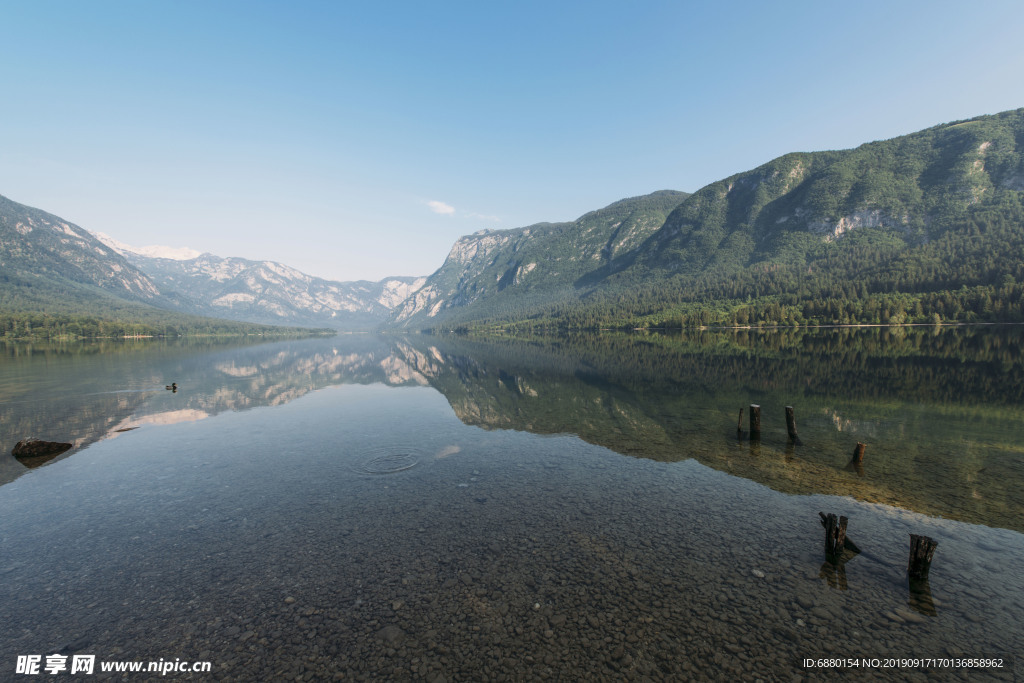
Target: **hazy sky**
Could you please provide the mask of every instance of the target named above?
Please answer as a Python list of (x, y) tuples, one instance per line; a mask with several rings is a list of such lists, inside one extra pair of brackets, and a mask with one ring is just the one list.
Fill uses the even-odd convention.
[(185, 246), (226, 256), (277, 260), (314, 275), (342, 280), (428, 274), (439, 267), (455, 239), (483, 228), (510, 228), (542, 221), (570, 220), (619, 199), (663, 189), (693, 190), (788, 152), (846, 148), (942, 123), (1024, 106), (1024, 2), (1001, 2), (624, 2), (359, 2), (93, 1), (1, 0), (0, 194), (131, 244)]

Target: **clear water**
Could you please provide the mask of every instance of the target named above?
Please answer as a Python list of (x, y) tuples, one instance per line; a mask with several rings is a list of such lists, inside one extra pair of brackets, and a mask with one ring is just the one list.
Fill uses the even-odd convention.
[[(713, 335), (696, 338), (628, 337), (491, 342), (460, 339), (345, 337), (257, 345), (144, 343), (95, 347), (8, 347), (0, 365), (0, 587), (0, 680), (13, 679), (18, 654), (95, 654), (98, 660), (209, 660), (214, 672), (165, 678), (240, 680), (758, 680), (838, 678), (1013, 680), (1024, 633), (1024, 556), (1019, 331), (971, 329), (897, 334)], [(849, 535), (863, 550), (835, 565), (825, 560), (819, 510), (849, 516)], [(911, 593), (905, 572), (911, 532), (939, 541), (928, 584)], [(73, 442), (75, 449), (30, 469), (9, 454), (23, 436)], [(996, 658), (1003, 668), (883, 668), (889, 658)], [(763, 406), (761, 441), (736, 436), (736, 414), (752, 402)], [(880, 667), (822, 671), (803, 662), (820, 658), (878, 658)], [(782, 406), (795, 405), (801, 445), (788, 444)], [(845, 467), (856, 441), (868, 443), (862, 470)]]

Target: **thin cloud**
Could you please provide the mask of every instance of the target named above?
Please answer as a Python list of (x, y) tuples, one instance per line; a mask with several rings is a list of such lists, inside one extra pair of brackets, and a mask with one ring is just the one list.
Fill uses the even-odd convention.
[(469, 218), (490, 222), (497, 223), (501, 222), (501, 220), (498, 216), (482, 214), (470, 212), (466, 214)]
[(428, 207), (435, 213), (445, 215), (451, 215), (455, 213), (455, 208), (448, 204), (440, 201), (432, 200), (427, 202)]

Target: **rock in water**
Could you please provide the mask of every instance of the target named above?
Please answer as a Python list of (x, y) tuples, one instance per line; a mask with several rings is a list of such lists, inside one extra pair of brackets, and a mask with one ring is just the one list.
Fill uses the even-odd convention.
[(28, 438), (18, 442), (12, 450), (12, 455), (28, 467), (34, 467), (42, 464), (73, 447), (71, 443), (42, 441), (34, 438)]
[(389, 644), (393, 645), (401, 641), (405, 637), (405, 633), (399, 626), (392, 624), (381, 628), (377, 633), (377, 637)]

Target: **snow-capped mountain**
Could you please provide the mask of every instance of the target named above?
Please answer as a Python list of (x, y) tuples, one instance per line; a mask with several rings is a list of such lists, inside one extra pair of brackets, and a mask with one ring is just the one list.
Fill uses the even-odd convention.
[(366, 329), (375, 327), (391, 315), (392, 310), (423, 284), (425, 277), (392, 277), (376, 282), (368, 281), (338, 282), (311, 276), (285, 265), (271, 261), (256, 261), (235, 257), (226, 258), (185, 248), (155, 247), (136, 248), (96, 232), (96, 237), (123, 256), (156, 283), (161, 292), (176, 299), (182, 310), (192, 313), (265, 324), (305, 325), (341, 329)]
[(175, 260), (186, 260), (193, 259), (202, 255), (201, 251), (185, 247), (179, 248), (157, 245), (134, 247), (119, 241), (101, 232), (92, 232), (94, 236), (107, 246), (122, 254), (129, 252), (135, 255), (153, 258), (161, 258)]

